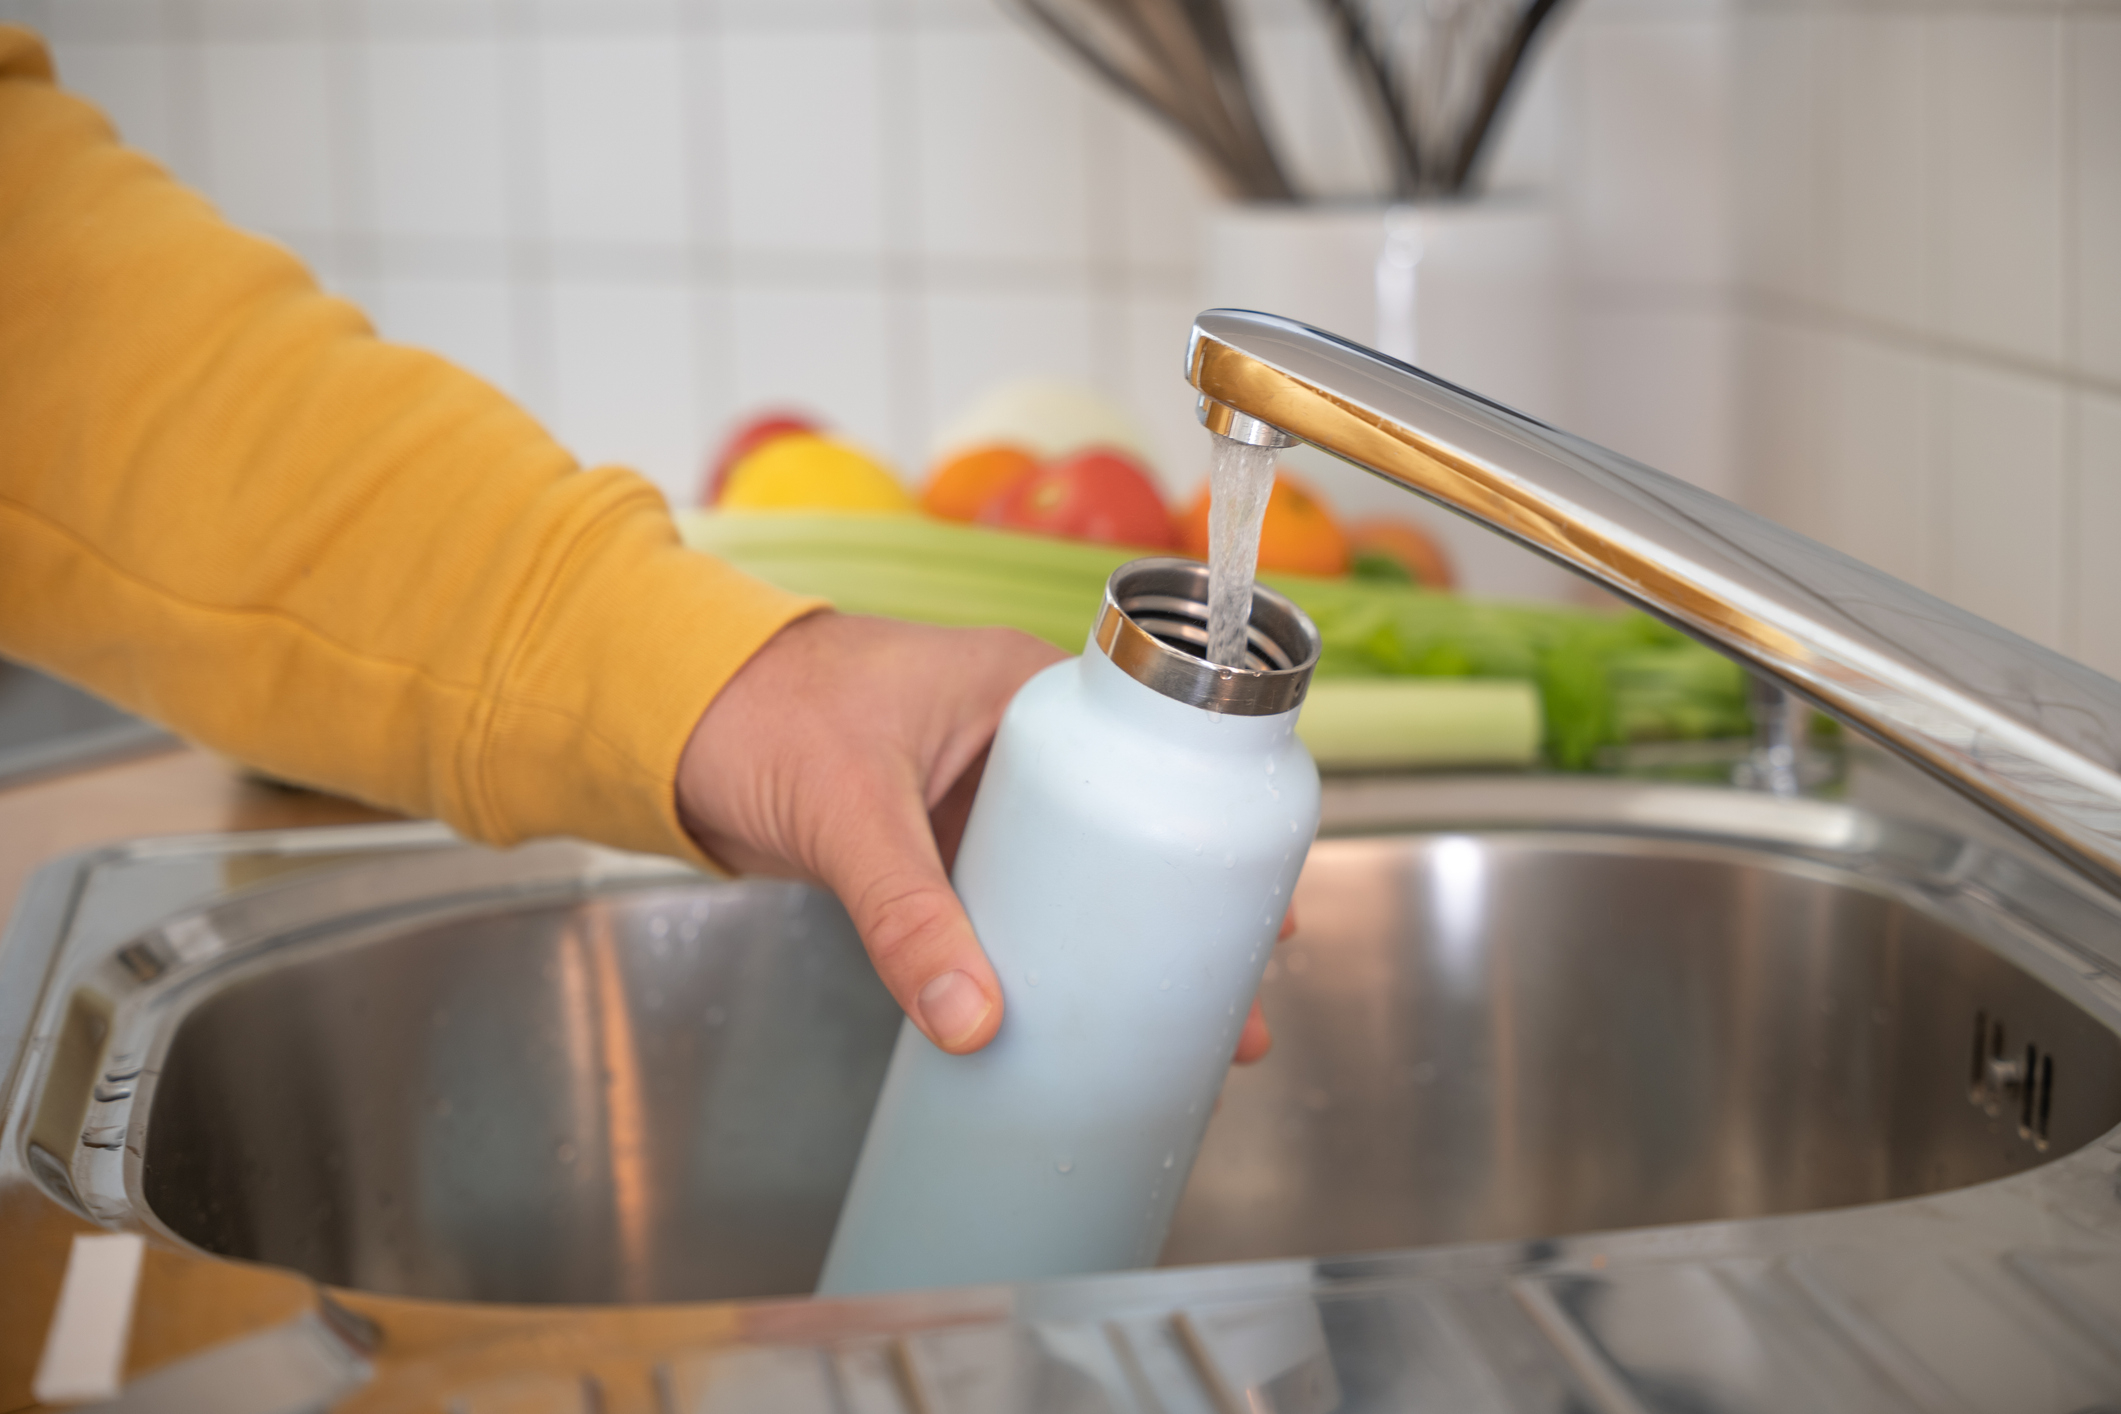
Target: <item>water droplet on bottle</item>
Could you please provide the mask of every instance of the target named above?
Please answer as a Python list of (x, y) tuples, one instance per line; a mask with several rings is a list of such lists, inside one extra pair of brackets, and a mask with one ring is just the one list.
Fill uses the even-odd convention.
[(1275, 755), (1269, 754), (1266, 759), (1266, 774), (1270, 776), (1276, 774), (1277, 764)]
[(649, 926), (649, 930), (652, 937), (659, 939), (665, 938), (669, 931), (669, 922), (667, 918), (659, 915), (651, 919)]
[(1227, 1015), (1235, 1017), (1236, 1012), (1236, 1008), (1234, 1003), (1228, 1007)]
[(1066, 1175), (1072, 1172), (1074, 1165), (1072, 1158), (1062, 1157), (1055, 1160), (1055, 1167), (1057, 1172)]
[(1297, 821), (1292, 818), (1289, 822), (1289, 830), (1292, 835), (1297, 833), (1298, 828)]
[(563, 1140), (556, 1144), (554, 1151), (556, 1158), (563, 1164), (571, 1164), (577, 1156), (576, 1146), (570, 1141)]
[(1282, 891), (1277, 883), (1270, 892), (1270, 897), (1278, 897)]
[(1039, 986), (1040, 982), (1040, 978), (1039, 973), (1035, 970), (1028, 970), (1025, 975), (1025, 979), (1028, 986), (1035, 988)]
[(1226, 853), (1224, 861), (1224, 865), (1225, 869), (1234, 867), (1235, 861), (1234, 853)]
[(1162, 1166), (1166, 1170), (1170, 1169), (1174, 1166), (1175, 1158), (1175, 1151), (1168, 1152)]
[(1277, 787), (1270, 786), (1270, 796), (1277, 801), (1280, 799), (1280, 793)]
[(432, 1104), (432, 1112), (438, 1118), (446, 1118), (451, 1115), (453, 1108), (451, 1100), (445, 1096), (436, 1098)]
[(1195, 851), (1196, 857), (1204, 853), (1204, 844), (1198, 843), (1196, 845)]
[(1169, 977), (1165, 977), (1159, 982), (1159, 991), (1167, 991), (1171, 989), (1172, 985), (1172, 981)]

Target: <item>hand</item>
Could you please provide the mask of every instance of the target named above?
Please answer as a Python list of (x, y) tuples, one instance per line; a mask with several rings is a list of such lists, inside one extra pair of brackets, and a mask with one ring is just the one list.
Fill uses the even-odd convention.
[[(1234, 1064), (1249, 1065), (1265, 1057), (1271, 1049), (1273, 1043), (1271, 1033), (1256, 996), (1250, 1008), (1233, 1057)], [(1293, 935), (1297, 927), (1296, 916), (1293, 907), (1285, 915), (1276, 942), (1285, 941)]]
[(1007, 629), (949, 629), (827, 612), (781, 629), (730, 681), (702, 715), (681, 758), (676, 788), (680, 818), (702, 849), (738, 871), (812, 880), (832, 889), (847, 908), (882, 981), (910, 1018), (940, 1048), (960, 1055), (986, 1045), (1002, 1021), (1002, 990), (946, 877), (992, 736), (1021, 683), (1065, 654), (1038, 639)]
[[(698, 721), (680, 761), (676, 790), (680, 818), (703, 850), (743, 872), (808, 879), (831, 888), (848, 910), (880, 977), (909, 1017), (940, 1048), (959, 1055), (983, 1048), (1001, 1024), (1002, 990), (946, 877), (1003, 710), (1026, 679), (1067, 655), (1041, 641), (1007, 629), (949, 629), (823, 612), (781, 629), (730, 681)], [(1245, 1064), (1264, 1055), (1272, 1041), (1255, 1001), (1234, 1056)]]

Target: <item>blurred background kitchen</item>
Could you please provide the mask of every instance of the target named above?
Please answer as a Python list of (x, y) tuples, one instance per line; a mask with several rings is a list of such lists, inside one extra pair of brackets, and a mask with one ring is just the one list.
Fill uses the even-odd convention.
[[(1102, 391), (1135, 418), (1174, 501), (1200, 482), (1206, 449), (1178, 368), (1191, 315), (1210, 302), (1250, 302), (1411, 350), (1423, 365), (1745, 504), (2116, 676), (2121, 669), (2121, 225), (2121, 5), (1828, 0), (1572, 0), (1545, 27), (1494, 137), (1470, 209), (1517, 223), (1510, 241), (1429, 239), (1420, 330), (1364, 328), (1392, 176), (1320, 6), (1308, 0), (1243, 0), (1233, 7), (1267, 128), (1313, 209), (1262, 213), (1229, 201), (1181, 141), (1001, 0), (0, 0), (0, 14), (52, 39), (62, 77), (236, 221), (288, 243), (392, 337), (444, 352), (523, 400), (585, 460), (635, 464), (681, 506), (696, 501), (702, 464), (731, 421), (763, 405), (808, 407), (916, 480), (940, 429), (979, 394), (1012, 376), (1054, 377)], [(1468, 588), (1565, 592), (1542, 567), (1473, 553)], [(1407, 498), (1314, 466), (1336, 503)]]

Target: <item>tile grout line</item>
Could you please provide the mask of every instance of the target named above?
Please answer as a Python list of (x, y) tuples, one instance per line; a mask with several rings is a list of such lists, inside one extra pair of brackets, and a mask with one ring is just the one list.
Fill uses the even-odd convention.
[[(2081, 368), (2077, 274), (2077, 154), (2076, 71), (2070, 39), (2076, 28), (2073, 18), (2065, 14), (2056, 21), (2053, 39), (2058, 76), (2055, 99), (2059, 106), (2061, 225), (2062, 340), (2063, 360), (2067, 367)], [(2061, 451), (2063, 461), (2061, 523), (2058, 528), (2062, 587), (2062, 643), (2071, 657), (2083, 657), (2082, 568), (2078, 529), (2083, 501), (2077, 432), (2079, 400), (2078, 389), (2065, 385)]]
[(917, 479), (924, 466), (928, 441), (937, 429), (932, 426), (933, 373), (928, 354), (933, 286), (923, 252), (921, 197), (926, 174), (919, 153), (918, 93), (925, 26), (905, 0), (885, 0), (876, 16), (874, 60), (878, 67), (877, 115), (884, 158), (882, 297), (887, 352), (886, 382), (889, 401), (886, 432), (898, 463)]
[(523, 6), (502, 6), (496, 37), (504, 124), (505, 206), (511, 236), (506, 239), (510, 313), (520, 402), (542, 422), (551, 423), (557, 396), (557, 360), (552, 338), (549, 237), (543, 206), (545, 190), (541, 169), (542, 87), (535, 72), (541, 30)]
[(693, 377), (697, 439), (703, 455), (720, 434), (719, 425), (739, 410), (732, 405), (737, 363), (733, 311), (728, 301), (729, 146), (720, 79), (725, 60), (723, 15), (717, 0), (692, 0), (680, 17), (681, 52), (687, 60), (681, 82), (681, 154), (687, 183), (686, 222), (690, 238), (685, 279), (694, 362)]

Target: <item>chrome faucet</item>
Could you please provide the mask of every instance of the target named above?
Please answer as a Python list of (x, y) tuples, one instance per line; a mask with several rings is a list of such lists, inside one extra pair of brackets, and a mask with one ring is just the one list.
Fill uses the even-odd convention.
[(1357, 345), (1290, 320), (1241, 310), (1211, 310), (1197, 317), (1189, 342), (1186, 374), (1200, 394), (1199, 418), (1213, 431), (1258, 445), (1311, 444), (1491, 528), (1633, 602), (1898, 752), (2026, 833), (2105, 889), (2121, 894), (2121, 684), (1714, 495)]

